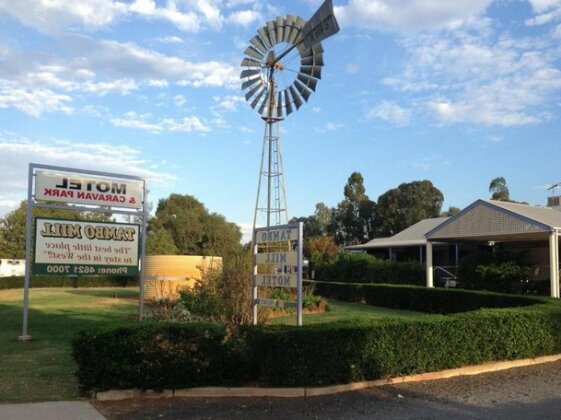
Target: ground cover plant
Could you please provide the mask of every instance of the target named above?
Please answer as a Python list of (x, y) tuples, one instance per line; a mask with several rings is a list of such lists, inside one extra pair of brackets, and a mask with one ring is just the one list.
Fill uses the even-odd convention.
[(138, 288), (102, 288), (90, 289), (57, 288), (53, 289), (30, 289), (29, 333), (34, 337), (30, 342), (19, 342), (17, 337), (21, 334), (23, 289), (0, 290), (0, 382), (0, 403), (32, 401), (67, 400), (79, 398), (77, 380), (74, 374), (77, 368), (71, 353), (71, 340), (79, 330), (94, 328), (101, 325), (110, 325), (130, 318), (134, 319), (138, 313)]

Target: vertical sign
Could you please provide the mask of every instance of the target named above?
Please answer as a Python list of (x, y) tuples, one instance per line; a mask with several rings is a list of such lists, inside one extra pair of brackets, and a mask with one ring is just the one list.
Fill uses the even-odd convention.
[[(297, 324), (302, 326), (302, 275), (303, 223), (299, 223), (254, 229), (253, 236), (254, 257), (253, 262), (253, 323), (257, 324), (257, 305), (272, 307), (297, 307)], [(257, 293), (258, 287), (270, 287), (293, 288), (297, 289), (297, 302), (272, 299), (259, 299)]]

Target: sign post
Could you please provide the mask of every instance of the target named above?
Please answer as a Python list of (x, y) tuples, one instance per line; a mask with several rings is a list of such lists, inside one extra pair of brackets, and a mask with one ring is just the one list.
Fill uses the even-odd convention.
[[(32, 338), (28, 332), (29, 288), (31, 271), (35, 274), (52, 274), (73, 276), (106, 274), (129, 275), (139, 275), (140, 292), (139, 319), (143, 318), (144, 278), (143, 271), (146, 241), (147, 199), (146, 181), (142, 177), (79, 169), (30, 163), (29, 167), (26, 221), (26, 253), (22, 332), (19, 341), (27, 341)], [(31, 252), (33, 223), (32, 208), (43, 208), (63, 210), (84, 211), (91, 213), (117, 214), (132, 217), (141, 220), (141, 225), (133, 224), (37, 218), (36, 222), (33, 270)]]
[[(252, 287), (253, 323), (257, 324), (257, 309), (259, 305), (276, 308), (297, 307), (297, 325), (302, 326), (302, 276), (303, 256), (302, 252), (303, 244), (303, 222), (293, 224), (279, 225), (273, 227), (257, 228), (253, 230), (253, 283)], [(258, 299), (258, 287), (270, 287), (295, 288), (297, 292), (297, 298), (296, 302), (271, 299)]]

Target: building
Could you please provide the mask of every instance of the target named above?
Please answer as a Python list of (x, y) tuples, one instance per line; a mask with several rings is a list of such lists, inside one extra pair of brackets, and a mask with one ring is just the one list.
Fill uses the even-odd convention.
[(435, 285), (455, 285), (458, 262), (465, 256), (477, 251), (500, 249), (519, 250), (524, 252), (526, 264), (532, 267), (533, 280), (549, 281), (550, 295), (559, 298), (559, 233), (561, 229), (561, 211), (557, 208), (490, 200), (477, 200), (454, 216), (443, 218), (426, 219), (389, 238), (376, 238), (362, 245), (348, 247), (349, 250), (367, 252), (382, 258), (388, 258), (394, 261), (406, 261), (415, 260), (426, 264), (426, 283), (429, 288)]

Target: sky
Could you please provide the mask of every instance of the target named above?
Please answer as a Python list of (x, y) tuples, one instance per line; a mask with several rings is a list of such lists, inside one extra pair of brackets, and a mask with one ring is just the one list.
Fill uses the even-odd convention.
[[(312, 215), (318, 201), (334, 207), (343, 197), (343, 188), (352, 171), (363, 174), (367, 194), (375, 201), (382, 193), (405, 182), (428, 179), (444, 193), (444, 210), (451, 206), (463, 208), (479, 198), (489, 198), (489, 182), (500, 175), (506, 179), (512, 199), (540, 205), (547, 203), (548, 187), (561, 181), (561, 0), (333, 0), (341, 31), (323, 42), (325, 66), (316, 90), (303, 107), (280, 124), (289, 217)], [(142, 176), (146, 178), (153, 206), (172, 193), (193, 195), (212, 212), (220, 213), (248, 233), (253, 219), (264, 122), (245, 100), (240, 85), (240, 64), (250, 40), (267, 21), (287, 14), (309, 19), (320, 4), (319, 0), (281, 1), (253, 0), (0, 0), (0, 217), (16, 208), (26, 195), (29, 162)]]

